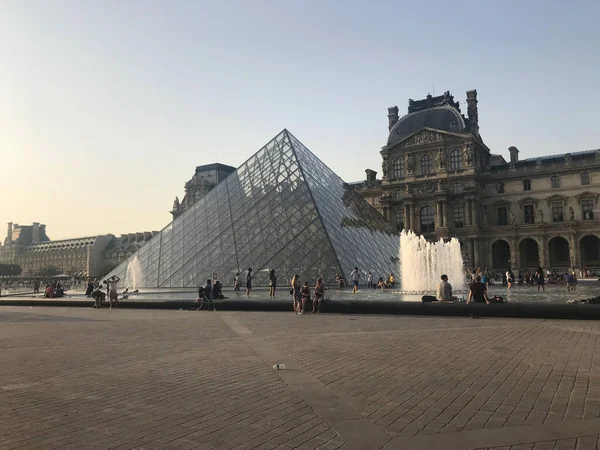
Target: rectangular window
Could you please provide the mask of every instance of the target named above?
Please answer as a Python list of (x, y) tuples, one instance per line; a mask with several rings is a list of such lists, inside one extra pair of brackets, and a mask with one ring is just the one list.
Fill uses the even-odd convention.
[(404, 230), (403, 217), (403, 208), (401, 207), (396, 211), (395, 215), (395, 219), (396, 229), (400, 232), (403, 228)]
[(523, 180), (523, 190), (526, 191), (531, 191), (531, 181), (527, 179), (525, 180)]
[(552, 176), (551, 179), (551, 187), (554, 188), (560, 188), (560, 180), (559, 176)]
[(525, 205), (523, 206), (524, 218), (524, 223), (527, 224), (531, 224), (535, 223), (534, 209), (534, 205)]
[(589, 185), (590, 183), (590, 176), (589, 172), (585, 172), (581, 174), (581, 184), (584, 185)]
[(552, 218), (553, 222), (560, 222), (564, 221), (563, 206), (563, 202), (552, 202), (551, 208), (552, 212)]
[(506, 207), (500, 207), (497, 209), (497, 213), (498, 225), (503, 226), (508, 225), (508, 212)]
[(464, 214), (463, 207), (461, 206), (455, 206), (453, 211), (454, 225), (455, 228), (463, 228), (464, 226)]
[(461, 183), (453, 183), (452, 188), (453, 195), (454, 194), (460, 194), (462, 191), (462, 187)]
[(584, 220), (593, 220), (594, 218), (594, 200), (592, 199), (583, 199), (581, 203), (582, 205), (582, 216)]

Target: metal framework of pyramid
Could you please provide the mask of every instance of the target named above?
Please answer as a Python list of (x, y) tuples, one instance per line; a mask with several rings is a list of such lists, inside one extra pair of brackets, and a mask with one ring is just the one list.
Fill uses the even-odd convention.
[(230, 286), (237, 272), (242, 280), (248, 267), (252, 267), (255, 278), (252, 285), (267, 286), (269, 270), (274, 269), (281, 285), (287, 285), (295, 273), (312, 284), (321, 275), (326, 284), (334, 284), (337, 272), (347, 278), (354, 266), (358, 266), (363, 274), (370, 270), (376, 279), (398, 271), (399, 236), (385, 219), (290, 133), (284, 130), (183, 214), (167, 226), (107, 276), (117, 275), (131, 288), (132, 270), (136, 272), (135, 287), (197, 287), (216, 274), (225, 286)]

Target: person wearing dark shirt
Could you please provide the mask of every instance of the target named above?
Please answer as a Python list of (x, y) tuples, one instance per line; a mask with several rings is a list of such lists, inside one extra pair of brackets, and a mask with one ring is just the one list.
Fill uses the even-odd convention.
[(468, 298), (467, 303), (468, 305), (472, 301), (476, 303), (481, 303), (485, 302), (489, 305), (490, 303), (487, 296), (487, 290), (485, 285), (481, 281), (481, 275), (477, 275), (474, 282), (470, 285), (470, 289)]
[(205, 286), (204, 285), (205, 294), (208, 299), (212, 298), (212, 287), (211, 283), (212, 283), (210, 279), (208, 279)]
[(223, 298), (222, 293), (222, 285), (220, 281), (216, 280), (213, 286), (212, 291), (212, 299), (221, 299)]
[(252, 268), (248, 268), (248, 270), (246, 278), (246, 297), (249, 298), (250, 292), (252, 285), (252, 281), (250, 281), (254, 278), (252, 275)]

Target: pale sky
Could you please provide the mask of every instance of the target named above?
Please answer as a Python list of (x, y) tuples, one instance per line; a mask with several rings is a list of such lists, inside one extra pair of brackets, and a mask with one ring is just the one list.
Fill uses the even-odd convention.
[(380, 171), (380, 150), (387, 140), (387, 107), (397, 105), (405, 115), (409, 98), (418, 99), (450, 90), (466, 115), (465, 90), (478, 89), (480, 132), (491, 151), (508, 156), (508, 146), (518, 146), (521, 158), (599, 148), (600, 60), (599, 1), (431, 1), (427, 2), (326, 0), (251, 0), (179, 1), (3, 0), (0, 26), (0, 231), (8, 221), (25, 224), (45, 222), (50, 239), (162, 229), (170, 220), (169, 211), (175, 196), (183, 197), (183, 184), (192, 176), (196, 165), (220, 162), (236, 167), (285, 127), (346, 181), (363, 180), (365, 167)]

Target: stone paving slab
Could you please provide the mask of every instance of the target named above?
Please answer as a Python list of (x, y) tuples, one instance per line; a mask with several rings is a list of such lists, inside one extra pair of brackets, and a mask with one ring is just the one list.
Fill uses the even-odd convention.
[[(109, 449), (327, 449), (464, 448), (491, 449), (600, 448), (600, 322), (489, 318), (473, 320), (466, 318), (320, 314), (299, 316), (290, 313), (165, 311), (155, 310), (94, 310), (90, 308), (0, 307), (0, 449)], [(274, 362), (286, 363), (286, 370), (273, 371)]]

